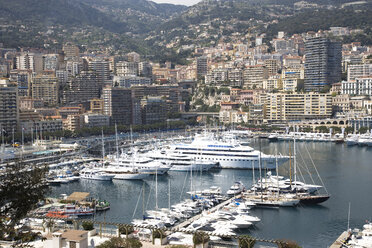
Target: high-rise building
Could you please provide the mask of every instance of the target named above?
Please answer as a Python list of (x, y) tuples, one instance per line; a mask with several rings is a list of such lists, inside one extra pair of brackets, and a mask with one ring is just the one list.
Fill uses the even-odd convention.
[(152, 66), (149, 62), (145, 61), (143, 62), (138, 63), (138, 72), (139, 76), (152, 78)]
[(208, 61), (207, 57), (203, 57), (205, 56), (201, 57), (198, 57), (196, 61), (197, 71), (197, 75), (200, 76), (205, 76), (207, 74), (208, 70)]
[(167, 119), (167, 102), (163, 99), (161, 97), (157, 97), (147, 96), (149, 97), (145, 97), (141, 100), (142, 114), (142, 123), (145, 124), (152, 124), (156, 123), (163, 122)]
[(116, 87), (105, 87), (103, 90), (104, 109), (103, 114), (110, 116), (110, 124), (126, 125), (130, 125), (132, 122), (132, 90), (128, 89)]
[(355, 81), (357, 77), (358, 78), (359, 78), (367, 76), (372, 76), (372, 64), (354, 64), (348, 66), (347, 75), (347, 81)]
[(267, 69), (269, 75), (276, 75), (278, 72), (280, 68), (280, 62), (278, 60), (274, 59), (268, 59), (264, 61), (264, 64)]
[(17, 69), (26, 70), (31, 70), (38, 73), (43, 71), (44, 67), (43, 66), (43, 57), (41, 54), (29, 53), (24, 53), (16, 57), (16, 67)]
[(65, 58), (68, 59), (76, 57), (80, 56), (79, 55), (79, 48), (75, 45), (71, 43), (68, 43), (64, 44), (62, 49), (65, 55)]
[(49, 75), (39, 75), (35, 77), (34, 77), (32, 81), (31, 86), (32, 97), (36, 99), (40, 99), (44, 101), (44, 103), (50, 106), (54, 106), (58, 104), (59, 100), (59, 85), (58, 80), (55, 76)]
[(64, 104), (73, 103), (79, 104), (88, 103), (91, 99), (95, 98), (99, 98), (101, 93), (101, 85), (99, 81), (97, 73), (93, 71), (82, 71), (80, 74), (73, 78), (67, 84), (69, 87), (63, 91), (63, 99), (61, 100)]
[(43, 56), (44, 61), (43, 66), (44, 66), (44, 70), (51, 70), (55, 71), (55, 70), (59, 69), (59, 55), (57, 54), (47, 54)]
[(119, 76), (123, 76), (121, 77), (128, 76), (137, 76), (138, 74), (138, 64), (137, 62), (133, 62), (121, 61), (116, 64), (116, 74)]
[(310, 91), (314, 90), (318, 91), (328, 85), (339, 82), (341, 79), (342, 65), (341, 67), (342, 54), (341, 47), (341, 42), (336, 41), (332, 41), (325, 37), (313, 37), (306, 40), (305, 45), (305, 90)]
[(251, 89), (254, 88), (262, 88), (263, 86), (263, 81), (268, 78), (268, 71), (266, 67), (262, 65), (256, 65), (254, 66), (249, 66), (245, 68), (243, 72), (243, 76), (244, 86)]
[(94, 60), (89, 62), (89, 70), (94, 71), (97, 73), (99, 82), (100, 82), (102, 86), (104, 85), (106, 81), (110, 79), (110, 65), (109, 61), (101, 60)]
[(10, 73), (10, 81), (15, 82), (17, 83), (18, 87), (18, 95), (21, 96), (26, 96), (30, 95), (30, 83), (32, 79), (33, 75), (32, 70), (12, 70)]
[(13, 129), (16, 131), (17, 129), (19, 112), (18, 114), (18, 92), (17, 88), (9, 85), (7, 80), (0, 80), (0, 134), (3, 130), (8, 134), (12, 133)]

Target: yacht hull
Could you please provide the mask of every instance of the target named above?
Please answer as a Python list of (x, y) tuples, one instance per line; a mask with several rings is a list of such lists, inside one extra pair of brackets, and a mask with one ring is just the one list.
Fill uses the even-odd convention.
[(329, 195), (316, 195), (312, 196), (308, 196), (300, 197), (300, 204), (304, 204), (308, 205), (317, 204), (327, 201), (330, 197)]
[(129, 173), (127, 174), (126, 174), (114, 175), (116, 176), (112, 179), (117, 180), (142, 180), (150, 176), (150, 174), (140, 174), (132, 173), (134, 174)]

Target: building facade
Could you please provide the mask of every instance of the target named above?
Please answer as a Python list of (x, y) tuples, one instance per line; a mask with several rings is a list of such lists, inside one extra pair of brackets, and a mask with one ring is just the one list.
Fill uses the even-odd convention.
[(342, 56), (341, 49), (342, 47), (340, 42), (332, 41), (325, 37), (313, 37), (305, 40), (305, 91), (318, 91), (328, 85), (341, 81), (342, 66), (341, 65)]

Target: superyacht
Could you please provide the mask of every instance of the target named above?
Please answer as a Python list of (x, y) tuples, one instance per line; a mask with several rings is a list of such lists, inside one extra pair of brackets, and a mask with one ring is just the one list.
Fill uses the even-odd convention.
[(275, 161), (277, 157), (279, 166), (289, 160), (289, 156), (282, 156), (268, 155), (256, 150), (249, 146), (242, 145), (234, 139), (217, 139), (212, 133), (205, 133), (203, 134), (197, 134), (191, 144), (184, 143), (172, 145), (168, 151), (171, 154), (180, 154), (189, 156), (196, 160), (209, 161), (218, 163), (221, 168), (248, 169), (259, 169), (259, 156), (261, 158), (264, 168), (271, 169), (275, 169)]

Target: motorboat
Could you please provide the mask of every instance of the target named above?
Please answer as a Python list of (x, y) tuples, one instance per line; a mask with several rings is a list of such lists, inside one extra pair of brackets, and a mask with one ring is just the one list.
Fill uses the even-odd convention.
[(226, 194), (230, 196), (234, 195), (238, 195), (239, 194), (243, 191), (245, 190), (245, 188), (242, 182), (235, 182), (234, 185), (231, 186), (229, 190), (228, 190)]
[(104, 172), (103, 170), (94, 168), (92, 169), (88, 168), (84, 168), (80, 173), (80, 178), (83, 179), (93, 180), (104, 181), (111, 181), (114, 177), (114, 176)]

